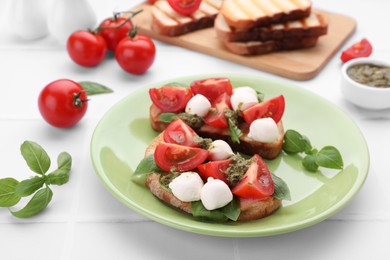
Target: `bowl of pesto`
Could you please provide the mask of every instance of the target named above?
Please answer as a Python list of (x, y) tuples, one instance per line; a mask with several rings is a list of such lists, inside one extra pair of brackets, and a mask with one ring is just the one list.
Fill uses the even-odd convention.
[(383, 109), (390, 108), (390, 63), (370, 58), (357, 58), (347, 62), (342, 66), (341, 91), (346, 99), (357, 106), (369, 109)]

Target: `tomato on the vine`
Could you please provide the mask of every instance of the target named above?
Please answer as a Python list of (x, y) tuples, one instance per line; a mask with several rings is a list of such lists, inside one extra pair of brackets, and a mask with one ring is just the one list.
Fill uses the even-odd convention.
[(190, 15), (195, 12), (199, 8), (202, 1), (200, 0), (168, 0), (169, 5), (178, 13), (184, 15)]
[(133, 25), (130, 19), (128, 19), (124, 17), (119, 17), (115, 14), (114, 17), (108, 18), (102, 21), (99, 26), (99, 30), (98, 34), (102, 36), (105, 40), (107, 44), (107, 48), (112, 51), (116, 51), (115, 50), (119, 42), (125, 37), (126, 37), (129, 32), (129, 31), (133, 29)]
[(155, 58), (156, 50), (155, 46), (153, 42), (149, 37), (142, 35), (137, 35), (133, 36), (127, 36), (121, 40), (117, 46), (115, 53), (115, 57), (118, 63), (122, 69), (129, 73), (135, 74), (137, 75), (142, 74), (150, 68), (153, 63)]
[(81, 85), (71, 80), (61, 79), (53, 82), (45, 86), (39, 95), (38, 102), (39, 110), (43, 118), (50, 124), (56, 127), (65, 128), (73, 126), (83, 117), (87, 110), (88, 105), (86, 93)]
[(94, 33), (90, 31), (76, 31), (69, 36), (67, 43), (67, 50), (70, 57), (74, 62), (82, 66), (90, 67), (95, 66), (102, 62), (106, 55), (107, 50), (107, 46), (106, 42), (102, 36)]

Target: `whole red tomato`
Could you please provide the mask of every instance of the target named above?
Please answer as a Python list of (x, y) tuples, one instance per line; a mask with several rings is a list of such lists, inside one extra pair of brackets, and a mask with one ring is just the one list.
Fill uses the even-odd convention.
[(103, 21), (99, 26), (99, 30), (98, 34), (102, 36), (105, 40), (107, 44), (107, 48), (112, 51), (115, 51), (116, 47), (120, 41), (121, 40), (125, 37), (126, 37), (130, 30), (132, 30), (133, 26), (132, 22), (128, 19), (123, 17), (118, 17), (115, 15), (114, 17), (108, 18)]
[(44, 87), (39, 96), (38, 101), (39, 110), (43, 118), (50, 124), (56, 127), (65, 128), (75, 125), (85, 114), (88, 106), (87, 95), (82, 86), (74, 81), (65, 79), (61, 79), (53, 82)]
[(149, 37), (141, 35), (136, 35), (133, 37), (127, 36), (121, 40), (117, 46), (115, 53), (115, 57), (118, 63), (122, 69), (129, 73), (136, 74), (142, 74), (148, 70), (153, 63), (155, 58), (156, 50), (155, 46), (153, 42)]
[(82, 66), (90, 67), (98, 65), (105, 58), (107, 50), (107, 46), (106, 42), (102, 36), (89, 31), (76, 31), (69, 36), (67, 43), (67, 49), (68, 53), (73, 61), (78, 64)]

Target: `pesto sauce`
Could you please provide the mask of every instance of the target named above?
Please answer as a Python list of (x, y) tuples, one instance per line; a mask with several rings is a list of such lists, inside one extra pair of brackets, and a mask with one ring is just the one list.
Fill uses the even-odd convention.
[(251, 161), (246, 159), (243, 157), (238, 153), (231, 157), (232, 161), (230, 165), (227, 169), (225, 173), (229, 182), (233, 186), (239, 182), (248, 169), (251, 162)]
[(210, 138), (203, 138), (199, 136), (195, 136), (194, 138), (194, 142), (198, 145), (199, 145), (200, 148), (207, 150), (211, 147), (213, 140)]
[(176, 116), (185, 122), (188, 125), (192, 128), (195, 129), (199, 129), (204, 123), (204, 122), (203, 118), (196, 115), (192, 115), (184, 112), (185, 113), (180, 113)]
[(390, 88), (390, 67), (387, 67), (370, 64), (358, 64), (349, 68), (347, 71), (348, 76), (353, 80), (359, 83), (363, 84), (367, 86), (381, 88)]
[(180, 173), (175, 171), (174, 172), (161, 174), (160, 177), (160, 184), (166, 189), (170, 190), (169, 185), (171, 181), (180, 175)]

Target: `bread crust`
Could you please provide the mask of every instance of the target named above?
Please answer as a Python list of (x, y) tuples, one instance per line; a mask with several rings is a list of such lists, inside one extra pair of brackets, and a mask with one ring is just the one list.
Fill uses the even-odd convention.
[(288, 39), (307, 38), (312, 38), (321, 36), (326, 34), (328, 29), (328, 23), (325, 17), (319, 13), (313, 13), (307, 18), (302, 19), (289, 23), (284, 23), (271, 26), (257, 27), (253, 28), (250, 30), (238, 30), (229, 26), (224, 19), (223, 15), (219, 14), (216, 18), (214, 25), (214, 28), (219, 39), (225, 42), (236, 42), (263, 41)]
[(318, 37), (311, 37), (307, 38), (290, 38), (279, 40), (261, 41), (239, 42), (231, 42), (223, 41), (224, 46), (231, 52), (235, 54), (242, 55), (258, 55), (265, 54), (278, 51), (300, 49), (314, 47), (318, 41)]
[(214, 21), (217, 14), (219, 10), (218, 1), (213, 1), (209, 0), (203, 2), (198, 10), (191, 16), (183, 16), (173, 11), (169, 6), (167, 2), (163, 1), (158, 1), (153, 5), (152, 10), (152, 30), (162, 35), (171, 36), (177, 36), (189, 33), (198, 30), (214, 26)]
[[(221, 8), (220, 12), (224, 17), (228, 25), (237, 29), (244, 30), (248, 30), (255, 27), (267, 26), (271, 24), (275, 24), (304, 18), (309, 16), (311, 12), (311, 2), (307, 1), (308, 5), (300, 7), (298, 6), (291, 8), (286, 8), (279, 5), (281, 1), (273, 0), (270, 2), (274, 2), (274, 6), (276, 10), (269, 11), (271, 10), (259, 9), (255, 16), (252, 12), (255, 10), (248, 10), (249, 2), (253, 3), (253, 0), (225, 0)], [(291, 4), (295, 5), (294, 0), (283, 0), (285, 4), (291, 5)], [(253, 4), (258, 8), (257, 4)]]
[[(251, 199), (239, 198), (240, 204), (240, 213), (239, 217), (237, 221), (250, 221), (259, 219), (263, 218), (272, 214), (280, 207), (282, 203), (280, 199), (269, 197), (265, 198), (257, 199)], [(191, 214), (192, 210), (191, 203), (182, 201), (175, 197), (172, 193), (165, 189), (160, 185), (160, 173), (152, 173), (148, 175), (145, 184), (146, 186), (157, 198), (166, 203), (187, 213)], [(153, 154), (158, 144), (163, 141), (163, 133), (160, 133), (150, 144), (147, 148), (145, 152), (145, 156)]]

